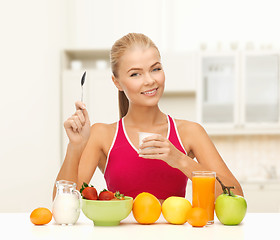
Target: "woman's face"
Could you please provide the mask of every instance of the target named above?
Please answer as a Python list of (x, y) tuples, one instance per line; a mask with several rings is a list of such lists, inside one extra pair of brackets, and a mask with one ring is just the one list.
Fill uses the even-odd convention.
[(130, 104), (134, 104), (144, 106), (153, 106), (157, 104), (164, 91), (165, 75), (160, 61), (160, 57), (158, 51), (152, 47), (148, 48), (136, 47), (126, 51), (124, 55), (120, 59), (118, 71), (118, 77), (114, 81), (119, 90), (124, 91), (124, 92), (129, 100)]

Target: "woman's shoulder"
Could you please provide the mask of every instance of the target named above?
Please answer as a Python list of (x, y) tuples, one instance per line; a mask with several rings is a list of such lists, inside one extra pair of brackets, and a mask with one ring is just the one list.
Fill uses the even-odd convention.
[(117, 127), (117, 122), (109, 124), (103, 123), (94, 123), (91, 127), (91, 136), (92, 142), (94, 142), (98, 145), (102, 147), (100, 148), (107, 149), (111, 144), (111, 143), (113, 140)]
[(174, 119), (178, 130), (182, 135), (186, 135), (185, 134), (189, 136), (192, 135), (196, 136), (202, 134), (206, 133), (205, 132), (204, 128), (199, 123), (192, 121), (180, 119)]
[(118, 122), (113, 122), (115, 123), (106, 124), (108, 123), (94, 123), (91, 127), (91, 132), (100, 133), (104, 134), (109, 133), (115, 132)]

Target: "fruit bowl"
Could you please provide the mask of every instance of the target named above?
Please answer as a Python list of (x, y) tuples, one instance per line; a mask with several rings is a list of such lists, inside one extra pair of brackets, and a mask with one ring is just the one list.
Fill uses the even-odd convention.
[(130, 213), (132, 209), (133, 203), (133, 199), (132, 197), (128, 197), (126, 196), (124, 200), (113, 200), (107, 201), (82, 199), (82, 210), (86, 217), (93, 221), (94, 225), (97, 226), (114, 226), (119, 225), (121, 220), (125, 219)]

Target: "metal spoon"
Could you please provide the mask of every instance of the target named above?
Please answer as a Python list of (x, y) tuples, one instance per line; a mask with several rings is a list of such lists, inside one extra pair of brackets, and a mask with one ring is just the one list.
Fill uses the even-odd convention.
[(81, 79), (81, 87), (82, 91), (81, 98), (81, 102), (83, 102), (83, 86), (85, 82), (86, 71), (85, 71)]

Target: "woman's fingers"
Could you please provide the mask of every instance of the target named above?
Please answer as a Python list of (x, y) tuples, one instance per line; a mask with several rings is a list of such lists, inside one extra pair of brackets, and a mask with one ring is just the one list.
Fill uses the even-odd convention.
[(75, 102), (76, 111), (77, 110), (81, 110), (86, 109), (86, 107), (84, 103), (80, 101), (79, 101)]
[(64, 125), (65, 129), (73, 128), (71, 129), (75, 132), (80, 132), (84, 124), (82, 122), (80, 118), (80, 116), (77, 116), (79, 115), (75, 113), (75, 114), (70, 117), (67, 121), (65, 121)]
[(139, 155), (149, 155), (164, 154), (168, 152), (168, 149), (166, 148), (155, 147), (151, 148), (147, 148), (141, 149), (139, 151)]
[(72, 119), (77, 127), (78, 132), (80, 132), (83, 126), (78, 116), (77, 115), (73, 115), (75, 116), (72, 116)]
[(86, 108), (82, 110), (82, 112), (84, 116), (85, 120), (85, 123), (89, 123), (90, 125), (90, 121), (88, 112)]
[(82, 111), (83, 110), (78, 110), (77, 109), (76, 114), (78, 117), (82, 125), (83, 127), (85, 123), (85, 117)]
[(153, 140), (145, 142), (143, 142), (139, 147), (140, 149), (144, 149), (150, 147), (156, 147), (161, 148), (159, 147), (163, 148), (161, 147), (166, 147), (168, 146), (165, 142)]
[(71, 129), (75, 132), (78, 132), (78, 127), (76, 123), (73, 119), (72, 117), (70, 118), (66, 121), (65, 120), (64, 126), (67, 131), (67, 129)]
[(85, 120), (85, 122), (90, 123), (89, 117), (86, 107), (84, 103), (80, 101), (76, 101), (78, 102), (75, 102), (75, 106), (78, 113), (80, 110), (83, 115)]

